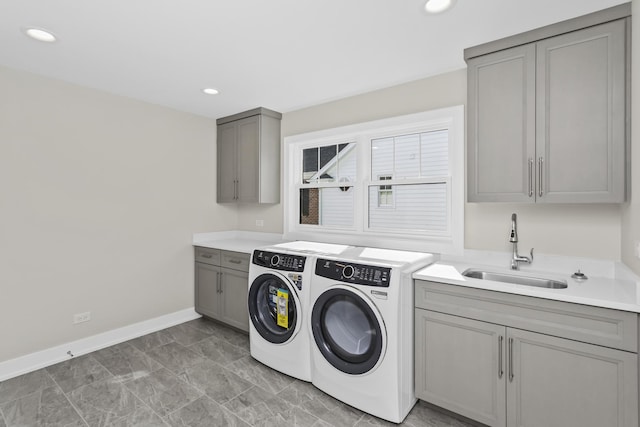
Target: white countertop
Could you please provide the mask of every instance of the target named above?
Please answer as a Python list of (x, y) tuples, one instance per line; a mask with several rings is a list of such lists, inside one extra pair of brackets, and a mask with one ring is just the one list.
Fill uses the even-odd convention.
[[(569, 274), (551, 273), (529, 269), (525, 272), (521, 271), (513, 271), (507, 268), (490, 265), (483, 265), (461, 261), (440, 261), (415, 272), (412, 278), (475, 288), (542, 298), (640, 313), (640, 281), (600, 277), (590, 277), (585, 281), (577, 281), (571, 278)], [(569, 286), (565, 289), (552, 289), (506, 283), (480, 279), (467, 278), (460, 274), (469, 268), (519, 275), (541, 277), (558, 280), (565, 280)]]
[(193, 245), (197, 246), (225, 250), (251, 254), (255, 248), (276, 244), (284, 242), (282, 235), (273, 233), (266, 233), (242, 231), (226, 231), (222, 232), (198, 233), (193, 235)]
[[(615, 278), (613, 263), (608, 262), (565, 257), (538, 257), (535, 262), (543, 264), (540, 269), (527, 268), (526, 271), (513, 271), (502, 265), (508, 257), (503, 254), (480, 251), (468, 251), (463, 258), (441, 260), (422, 269), (413, 274), (414, 279), (433, 281), (468, 287), (588, 305), (640, 313), (640, 282), (633, 274), (622, 274), (619, 278)], [(256, 248), (287, 242), (280, 234), (240, 231), (225, 231), (193, 234), (193, 245), (250, 254)], [(469, 268), (510, 274), (534, 276), (566, 281), (569, 286), (565, 289), (550, 289), (463, 277), (462, 272)], [(583, 271), (589, 276), (588, 280), (579, 282), (570, 277), (570, 272), (575, 270), (574, 266), (583, 266)]]

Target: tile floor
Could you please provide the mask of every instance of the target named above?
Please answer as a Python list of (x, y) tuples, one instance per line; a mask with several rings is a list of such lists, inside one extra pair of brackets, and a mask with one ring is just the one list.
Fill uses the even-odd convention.
[[(353, 426), (389, 426), (394, 425), (364, 413), (334, 399), (306, 383), (279, 373), (253, 360), (249, 353), (248, 336), (206, 319), (199, 319), (163, 330), (0, 383), (0, 427), (31, 426), (290, 426), (338, 427)], [(419, 401), (402, 425), (409, 426), (465, 427), (473, 425), (449, 416)]]

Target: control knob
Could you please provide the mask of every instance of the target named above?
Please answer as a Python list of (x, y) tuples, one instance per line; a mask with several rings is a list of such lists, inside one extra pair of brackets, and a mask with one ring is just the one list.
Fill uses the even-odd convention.
[(270, 262), (271, 266), (278, 266), (278, 265), (280, 262), (280, 256), (276, 254), (274, 254), (271, 258)]
[(352, 278), (355, 272), (354, 267), (350, 265), (347, 265), (343, 267), (342, 273), (343, 277), (348, 279)]

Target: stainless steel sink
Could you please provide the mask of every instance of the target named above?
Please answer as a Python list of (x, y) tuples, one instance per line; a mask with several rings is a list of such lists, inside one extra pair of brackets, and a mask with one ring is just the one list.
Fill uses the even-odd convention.
[(495, 281), (514, 284), (546, 288), (555, 289), (563, 289), (568, 287), (567, 282), (556, 280), (543, 278), (502, 273), (486, 271), (475, 269), (467, 269), (462, 274), (463, 276), (471, 278)]

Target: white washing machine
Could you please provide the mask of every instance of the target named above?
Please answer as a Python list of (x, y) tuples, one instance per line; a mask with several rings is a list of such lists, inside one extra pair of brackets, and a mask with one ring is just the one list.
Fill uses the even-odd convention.
[(437, 260), (436, 255), (420, 253), (370, 248), (351, 248), (338, 256), (318, 257), (311, 285), (311, 310), (310, 331), (311, 335), (312, 383), (318, 388), (343, 402), (380, 418), (397, 423), (402, 422), (416, 402), (414, 388), (413, 319), (413, 284), (411, 273)]
[(317, 254), (338, 254), (348, 247), (310, 242), (291, 242), (257, 249), (253, 253), (249, 271), (248, 307), (250, 320), (249, 324), (250, 352), (253, 358), (278, 371), (304, 381), (311, 381), (310, 354), (310, 343), (308, 323), (310, 296), (310, 282)]

